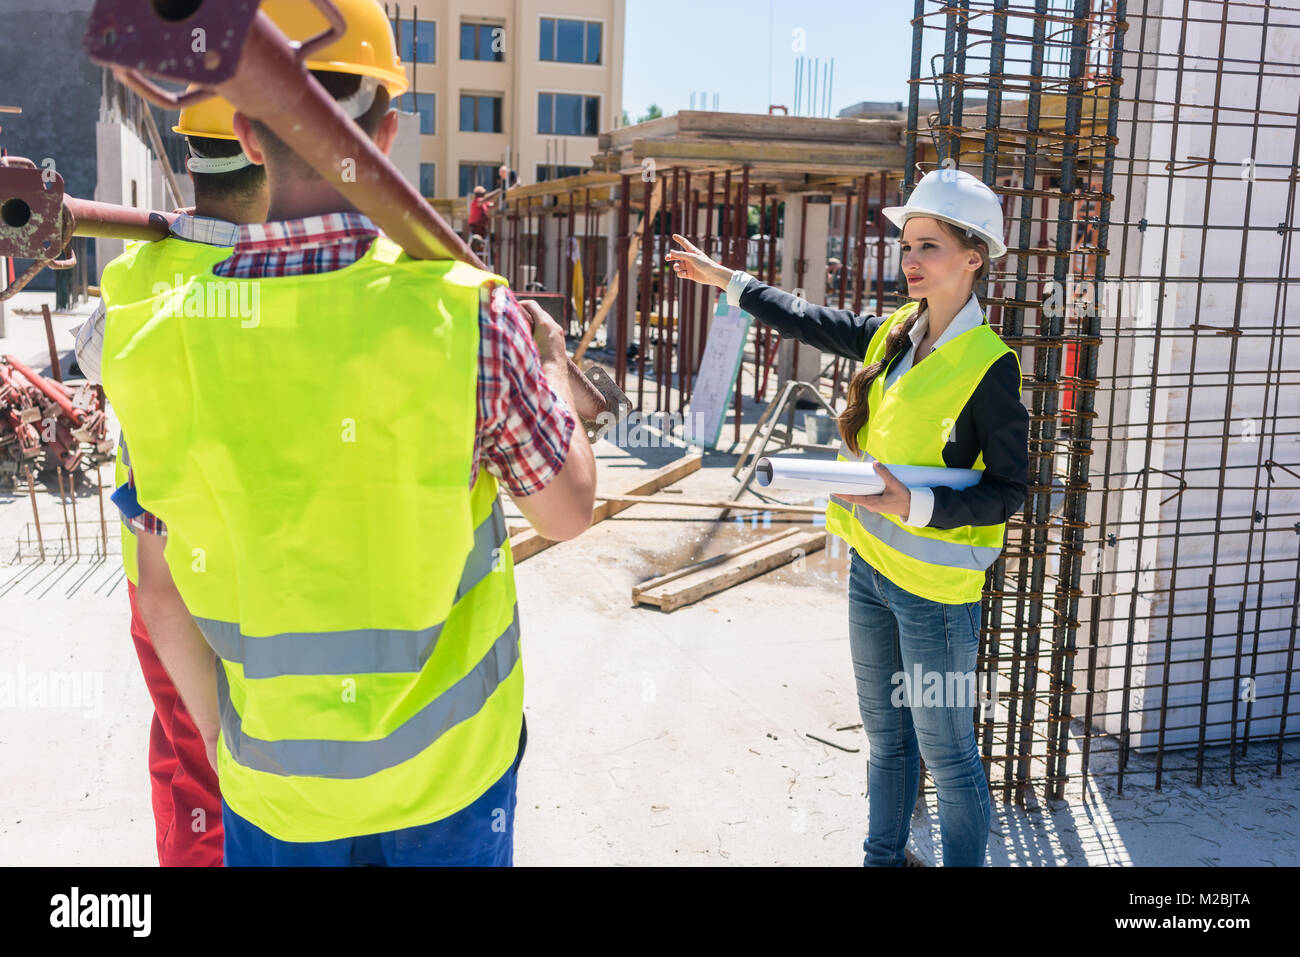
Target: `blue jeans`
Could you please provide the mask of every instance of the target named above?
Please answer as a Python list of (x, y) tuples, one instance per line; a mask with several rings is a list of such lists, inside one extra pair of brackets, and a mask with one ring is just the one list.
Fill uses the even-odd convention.
[(944, 866), (983, 866), (992, 814), (991, 797), (974, 737), (973, 712), (978, 703), (974, 694), (980, 615), (980, 603), (944, 604), (921, 598), (893, 584), (852, 550), (849, 582), (850, 644), (861, 714), (869, 743), (868, 802), (868, 835), (864, 843), (865, 866), (902, 866), (918, 789), (922, 756), (935, 781)]
[(222, 801), (225, 866), (345, 867), (350, 866), (443, 866), (508, 867), (513, 865), (513, 824), (515, 815), (517, 774), (526, 746), (526, 726), (522, 728), (519, 750), (513, 765), (472, 804), (446, 818), (428, 824), (382, 833), (321, 842), (288, 842), (277, 839), (239, 816)]

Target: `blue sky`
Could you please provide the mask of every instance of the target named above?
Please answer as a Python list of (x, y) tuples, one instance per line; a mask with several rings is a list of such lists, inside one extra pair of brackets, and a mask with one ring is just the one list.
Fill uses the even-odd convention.
[(623, 104), (633, 122), (654, 102), (667, 114), (689, 108), (692, 91), (718, 94), (719, 110), (766, 113), (770, 78), (771, 102), (793, 106), (795, 29), (803, 29), (807, 56), (835, 60), (830, 115), (859, 100), (907, 100), (913, 0), (631, 0), (627, 0)]

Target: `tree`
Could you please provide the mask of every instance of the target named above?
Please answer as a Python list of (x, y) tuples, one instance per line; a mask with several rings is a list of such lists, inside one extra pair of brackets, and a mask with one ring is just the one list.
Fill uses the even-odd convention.
[(662, 109), (656, 104), (651, 104), (648, 109), (647, 113), (638, 120), (639, 123), (663, 117)]

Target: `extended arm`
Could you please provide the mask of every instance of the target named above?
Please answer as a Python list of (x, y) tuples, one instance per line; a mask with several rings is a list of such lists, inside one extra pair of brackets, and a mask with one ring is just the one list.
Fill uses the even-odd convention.
[(851, 311), (816, 305), (763, 283), (740, 271), (733, 271), (713, 261), (685, 238), (675, 234), (672, 239), (684, 248), (670, 250), (665, 257), (673, 262), (676, 275), (716, 287), (726, 292), (729, 303), (740, 307), (761, 322), (774, 328), (784, 337), (794, 339), (818, 349), (860, 363), (864, 358), (871, 338), (884, 321), (881, 317), (859, 315)]
[(761, 322), (774, 328), (785, 338), (792, 338), (819, 350), (837, 355), (855, 362), (862, 362), (871, 338), (883, 322), (881, 317), (859, 315), (850, 310), (817, 305), (759, 281), (752, 277), (739, 279), (744, 284), (736, 304)]

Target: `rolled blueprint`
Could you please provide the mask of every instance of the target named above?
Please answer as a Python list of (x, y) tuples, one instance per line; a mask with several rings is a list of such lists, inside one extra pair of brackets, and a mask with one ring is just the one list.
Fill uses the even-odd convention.
[[(840, 495), (868, 495), (882, 493), (885, 481), (877, 475), (874, 463), (816, 460), (810, 460), (795, 456), (787, 457), (761, 457), (756, 466), (755, 477), (760, 487), (808, 490)], [(907, 488), (942, 487), (962, 489), (977, 485), (983, 472), (978, 470), (886, 464), (887, 469)]]

